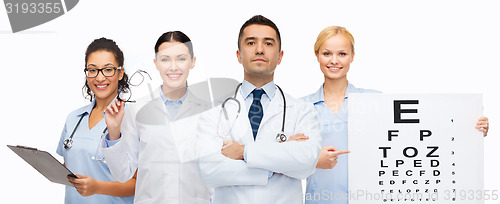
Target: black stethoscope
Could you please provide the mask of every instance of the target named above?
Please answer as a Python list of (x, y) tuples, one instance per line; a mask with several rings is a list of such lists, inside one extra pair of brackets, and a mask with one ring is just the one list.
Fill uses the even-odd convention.
[[(80, 118), (72, 133), (69, 138), (64, 140), (63, 143), (63, 147), (66, 149), (70, 149), (72, 147), (73, 141), (72, 139), (75, 132), (78, 127), (79, 127), (80, 123), (86, 114), (85, 112)], [(103, 132), (102, 134), (104, 135), (106, 133), (107, 129), (107, 127), (106, 127)]]
[[(285, 119), (286, 113), (286, 101), (284, 93), (281, 88), (277, 85), (276, 86), (279, 90), (283, 98), (283, 106), (284, 104), (283, 111), (283, 115), (281, 131), (277, 134), (276, 139), (277, 142), (283, 142), (287, 141), (287, 137), (284, 132)], [(238, 91), (242, 84), (241, 82), (236, 88), (235, 92), (233, 97), (230, 97), (225, 100), (222, 104), (222, 109), (225, 110), (224, 107), (226, 103), (227, 102), (231, 100), (235, 101), (238, 105), (238, 109), (237, 114), (239, 115), (241, 109), (241, 105), (239, 101), (236, 98)], [(224, 112), (226, 115), (226, 119), (228, 118), (226, 112)]]
[[(83, 113), (81, 117), (78, 122), (69, 138), (70, 139), (66, 139), (63, 141), (63, 145), (65, 149), (68, 149), (72, 147), (73, 141), (72, 139), (75, 132), (86, 113)], [(121, 98), (120, 97), (120, 91), (118, 90), (116, 98), (118, 100), (125, 103), (130, 102), (130, 103), (134, 103), (137, 101), (132, 100), (131, 101), (129, 96), (128, 99), (124, 100)], [(107, 130), (107, 127), (106, 127), (103, 132), (101, 136), (101, 138), (103, 137)], [(137, 70), (140, 71), (145, 72), (147, 75), (147, 72), (141, 70)], [(141, 82), (142, 84), (142, 81)], [(149, 86), (149, 83), (148, 84)], [(150, 89), (151, 91), (151, 88)]]

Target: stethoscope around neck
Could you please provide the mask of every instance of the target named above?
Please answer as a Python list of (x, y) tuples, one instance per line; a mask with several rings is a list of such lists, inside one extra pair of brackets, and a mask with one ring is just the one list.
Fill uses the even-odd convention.
[[(83, 118), (85, 117), (86, 113), (83, 113), (69, 138), (64, 140), (63, 143), (63, 148), (67, 150), (71, 148), (73, 143), (73, 139), (72, 139), (76, 130), (79, 126)], [(91, 157), (92, 161), (93, 160), (99, 161), (105, 163), (107, 162), (104, 160), (104, 157), (98, 158), (99, 147), (102, 145), (102, 141), (106, 133), (107, 129), (107, 126), (103, 131), (100, 139), (99, 144), (95, 152), (94, 156)]]
[[(86, 113), (83, 113), (73, 131), (69, 138), (64, 140), (63, 145), (65, 149), (69, 149), (72, 147), (73, 141), (72, 139), (74, 134), (76, 130), (79, 126)], [(130, 100), (130, 94), (127, 98), (126, 96), (123, 100), (120, 96), (120, 90), (118, 90), (117, 93), (116, 100), (118, 100), (125, 103), (134, 103), (137, 101), (133, 100)], [(107, 130), (107, 127), (106, 127), (103, 132), (101, 138), (103, 137)], [(139, 70), (137, 71), (141, 71), (143, 70)], [(146, 73), (148, 72), (142, 71)], [(142, 81), (141, 82), (142, 84)], [(149, 83), (148, 84), (149, 86)]]
[[(285, 119), (286, 115), (286, 101), (284, 93), (281, 88), (277, 85), (276, 86), (279, 90), (282, 96), (283, 100), (283, 116), (282, 121), (281, 130), (276, 136), (276, 141), (279, 142), (285, 142), (287, 141), (287, 137), (284, 132)], [(238, 91), (242, 85), (242, 83), (240, 83), (236, 88), (235, 92), (233, 97), (226, 98), (222, 104), (222, 106), (221, 106), (224, 113), (226, 119), (229, 119), (226, 111), (225, 110), (225, 106), (227, 102), (232, 100), (235, 101), (238, 106), (237, 114), (238, 116), (241, 110), (241, 105), (239, 101), (236, 98)]]
[[(63, 146), (65, 149), (69, 149), (71, 148), (73, 143), (73, 139), (72, 139), (74, 135), (75, 132), (79, 126), (83, 118), (85, 117), (86, 113), (83, 113), (75, 127), (72, 132), (69, 138), (64, 140), (63, 142)], [(106, 133), (107, 129), (107, 127), (106, 127), (103, 132), (102, 134), (104, 135)]]

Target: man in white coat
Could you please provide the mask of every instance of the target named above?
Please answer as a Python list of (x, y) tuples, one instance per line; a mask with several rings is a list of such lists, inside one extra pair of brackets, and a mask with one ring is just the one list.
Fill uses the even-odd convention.
[[(235, 99), (239, 102), (241, 111), (228, 111), (219, 106), (204, 113), (200, 116), (198, 134), (199, 165), (202, 179), (208, 187), (215, 187), (215, 195), (213, 203), (218, 204), (236, 203), (241, 204), (249, 203), (262, 204), (287, 204), (302, 203), (302, 188), (301, 179), (305, 179), (314, 172), (321, 146), (320, 130), (316, 112), (311, 104), (307, 104), (283, 93), (274, 83), (273, 79), (276, 66), (280, 63), (283, 56), (279, 31), (275, 24), (265, 17), (258, 15), (250, 19), (241, 27), (238, 42), (237, 58), (244, 69), (244, 80), (241, 85), (235, 88)], [(284, 142), (277, 141), (276, 135), (282, 128), (284, 122), (284, 134), (288, 137), (288, 141)], [(224, 113), (229, 118), (234, 118), (233, 122), (226, 123), (231, 127), (221, 128), (221, 120), (226, 120), (220, 115)], [(235, 105), (231, 99), (226, 106)], [(224, 133), (222, 129), (228, 130), (228, 136)]]

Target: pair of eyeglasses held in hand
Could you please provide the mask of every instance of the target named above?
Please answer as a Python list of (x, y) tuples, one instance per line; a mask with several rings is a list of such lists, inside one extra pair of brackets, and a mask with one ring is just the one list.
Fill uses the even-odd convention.
[[(144, 74), (148, 76), (151, 81), (152, 79), (151, 77), (146, 71), (138, 69), (137, 71), (132, 74), (129, 81), (129, 85), (132, 86), (137, 86), (141, 85), (144, 81)], [(132, 93), (130, 92), (118, 92), (116, 99), (122, 102), (136, 103), (135, 102), (137, 101), (133, 100), (130, 100)]]

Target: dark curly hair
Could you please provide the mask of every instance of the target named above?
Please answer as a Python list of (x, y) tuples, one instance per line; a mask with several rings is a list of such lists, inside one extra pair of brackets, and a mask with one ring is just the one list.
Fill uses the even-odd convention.
[[(96, 39), (88, 46), (85, 55), (85, 68), (87, 65), (88, 59), (91, 54), (97, 51), (106, 51), (111, 53), (114, 55), (115, 59), (118, 63), (118, 66), (122, 67), (124, 63), (124, 57), (123, 53), (116, 43), (113, 40), (102, 37), (103, 38)], [(126, 73), (124, 73), (123, 77), (118, 83), (118, 90), (123, 93), (128, 93), (130, 90), (128, 81), (128, 77)], [(93, 100), (94, 96), (92, 93), (87, 81), (85, 77), (85, 83), (82, 89), (84, 97), (89, 99), (91, 101)]]

